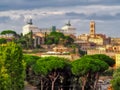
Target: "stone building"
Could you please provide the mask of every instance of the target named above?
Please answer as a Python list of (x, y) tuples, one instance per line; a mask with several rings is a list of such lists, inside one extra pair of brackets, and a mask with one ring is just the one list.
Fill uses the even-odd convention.
[(39, 45), (44, 44), (44, 42), (45, 34), (41, 32), (39, 28), (37, 26), (33, 25), (32, 20), (33, 19), (30, 19), (26, 22), (28, 23), (24, 26), (23, 27), (23, 33), (22, 31), (23, 35), (24, 36), (32, 31), (33, 35), (34, 45), (34, 47), (37, 47)]
[(105, 37), (107, 36), (103, 34), (97, 34), (96, 31), (95, 25), (96, 25), (94, 21), (91, 21), (90, 24), (90, 30), (89, 34), (83, 34), (78, 36), (78, 39), (87, 41), (95, 43), (97, 45), (105, 45), (110, 44), (111, 39), (109, 37)]
[(22, 31), (23, 36), (27, 34), (32, 31), (34, 33), (39, 32), (39, 28), (37, 26), (33, 25), (32, 20), (31, 18), (30, 20), (28, 20), (26, 25), (24, 26), (23, 27), (23, 33)]
[(91, 42), (80, 40), (76, 40), (78, 41), (73, 42), (79, 45), (81, 50), (86, 52), (88, 49), (91, 49), (96, 47), (96, 44)]
[(114, 45), (120, 45), (120, 38), (111, 38), (111, 44)]
[(75, 34), (76, 28), (71, 25), (70, 21), (69, 20), (67, 24), (64, 24), (66, 25), (62, 27), (60, 31), (61, 32), (66, 35), (74, 35), (75, 37)]

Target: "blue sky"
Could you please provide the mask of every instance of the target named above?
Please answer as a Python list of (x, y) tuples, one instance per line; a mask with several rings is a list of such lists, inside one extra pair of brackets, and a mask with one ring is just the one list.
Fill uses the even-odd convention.
[(76, 31), (77, 35), (84, 33), (89, 33), (89, 23), (92, 19), (93, 20), (96, 22), (96, 32), (106, 34), (107, 36), (116, 37), (120, 37), (120, 1), (118, 0), (1, 0), (0, 3), (0, 31), (2, 31), (8, 29), (14, 30), (19, 33), (23, 32), (22, 31), (22, 27), (26, 24), (25, 22), (27, 18), (32, 17), (33, 21), (33, 24), (39, 27), (40, 28), (49, 28), (52, 26), (56, 26), (57, 28), (61, 28), (69, 20), (70, 20), (72, 25), (77, 29)]

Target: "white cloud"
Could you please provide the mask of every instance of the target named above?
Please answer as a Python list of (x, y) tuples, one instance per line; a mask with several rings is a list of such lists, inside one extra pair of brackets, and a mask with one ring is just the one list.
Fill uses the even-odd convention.
[(89, 15), (93, 14), (97, 14), (98, 16), (101, 15), (113, 15), (113, 16), (117, 14), (118, 13), (120, 13), (120, 6), (111, 6), (95, 5), (92, 5), (88, 6), (79, 6), (72, 8), (74, 7), (70, 7), (63, 9), (64, 8), (60, 8), (52, 9), (54, 8), (46, 9), (41, 9), (25, 10), (14, 10), (4, 11), (0, 11), (0, 17), (5, 17), (5, 16), (10, 18), (13, 19), (18, 19), (24, 16), (25, 17), (33, 16), (31, 17), (35, 18), (43, 18), (47, 16), (58, 15), (63, 15), (68, 12), (73, 12), (77, 13), (81, 14), (79, 13), (84, 13), (84, 14), (89, 16)]
[[(18, 32), (21, 32), (22, 30), (22, 26), (25, 24), (24, 19), (29, 17), (30, 15), (33, 19), (33, 20), (37, 26), (41, 28), (44, 27), (49, 27), (51, 25), (55, 25), (60, 28), (65, 22), (70, 19), (72, 23), (77, 29), (78, 33), (79, 31), (80, 33), (85, 31), (85, 32), (89, 31), (89, 24), (90, 20), (87, 18), (81, 18), (81, 16), (79, 16), (79, 14), (83, 14), (84, 15), (89, 16), (93, 14), (96, 14), (96, 16), (103, 16), (104, 18), (104, 15), (113, 15), (111, 16), (116, 17), (116, 15), (120, 13), (120, 6), (113, 6), (97, 5), (90, 5), (88, 6), (79, 6), (69, 7), (63, 8), (65, 7), (57, 8), (47, 8), (41, 9), (25, 10), (14, 10), (4, 11), (0, 11), (0, 18), (4, 17), (8, 17), (11, 19), (9, 20), (8, 18), (8, 21), (4, 23), (0, 22), (1, 31), (2, 30), (4, 30), (10, 28), (10, 29), (14, 29)], [(108, 22), (102, 19), (102, 20), (98, 18), (98, 20), (96, 22), (101, 25), (100, 25), (97, 26), (103, 30), (105, 30), (107, 31), (110, 27), (111, 33), (113, 28), (114, 29), (118, 30), (118, 26), (120, 25), (114, 23), (110, 23), (113, 19), (109, 18), (112, 20)], [(67, 13), (68, 13), (71, 12), (78, 13), (78, 18), (71, 18), (65, 15)], [(106, 26), (102, 27), (101, 24), (102, 25), (104, 25), (104, 22)], [(119, 22), (120, 20), (116, 20)], [(93, 20), (95, 19), (93, 18), (92, 18)], [(114, 26), (111, 25), (115, 24), (114, 25)], [(106, 27), (108, 26), (109, 28)], [(14, 28), (13, 27), (14, 25)]]

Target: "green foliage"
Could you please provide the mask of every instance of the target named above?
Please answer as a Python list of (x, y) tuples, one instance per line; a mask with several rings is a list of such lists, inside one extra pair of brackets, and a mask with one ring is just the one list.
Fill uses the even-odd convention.
[(71, 69), (73, 74), (76, 76), (80, 77), (82, 85), (81, 83), (82, 87), (83, 90), (85, 89), (86, 90), (90, 89), (88, 90), (95, 90), (96, 86), (96, 83), (99, 78), (99, 73), (101, 73), (108, 69), (109, 67), (109, 65), (105, 62), (99, 58), (93, 58), (93, 56), (91, 55), (87, 55), (89, 56), (83, 56), (82, 58), (72, 62), (72, 67)]
[(51, 31), (50, 36), (57, 37), (57, 38), (64, 37), (64, 34), (59, 32), (52, 32)]
[(32, 31), (27, 34), (23, 36), (22, 34), (20, 37), (16, 42), (16, 43), (20, 44), (23, 48), (28, 49), (33, 49), (34, 45), (33, 47), (33, 40), (34, 42), (33, 37), (33, 32)]
[(44, 43), (49, 44), (58, 44), (60, 38), (62, 37), (63, 39), (64, 35), (62, 33), (56, 32), (51, 32), (50, 35), (49, 34), (46, 38), (46, 42)]
[(22, 47), (26, 47), (27, 45), (26, 39), (23, 37), (19, 38), (17, 41), (16, 39), (16, 43), (20, 44)]
[(23, 59), (26, 64), (27, 67), (30, 67), (35, 64), (38, 59), (40, 59), (40, 57), (31, 55), (23, 55)]
[(120, 90), (120, 68), (119, 68), (114, 72), (113, 77), (113, 79), (111, 83), (112, 83), (112, 86), (114, 90)]
[(93, 55), (87, 55), (81, 58), (84, 58), (89, 57), (87, 58), (92, 57), (94, 60), (99, 59), (105, 62), (110, 66), (112, 66), (110, 67), (114, 66), (115, 62), (115, 60), (106, 55), (102, 54), (97, 54)]
[[(64, 37), (62, 43), (63, 41), (63, 45), (67, 46), (71, 46), (73, 44), (74, 40), (74, 39), (69, 36), (65, 36), (65, 39)], [(60, 43), (61, 43), (61, 42), (60, 41)]]
[(32, 68), (33, 64), (34, 66), (36, 62), (39, 58), (40, 60), (40, 57), (31, 55), (25, 55), (27, 54), (23, 55), (23, 59), (25, 63), (26, 67), (25, 68), (26, 74), (26, 78), (25, 78), (27, 82), (28, 82), (33, 85), (35, 84), (34, 78), (36, 77), (33, 72)]
[(82, 58), (77, 60), (73, 62), (72, 63), (72, 70), (73, 74), (77, 75), (78, 76), (83, 76), (88, 73), (91, 72), (89, 73), (101, 72), (106, 70), (107, 68), (108, 70), (108, 66), (105, 62), (98, 59), (95, 60), (91, 58)]
[[(111, 58), (110, 57), (103, 54), (97, 54), (93, 55), (88, 55), (84, 56), (80, 59), (74, 62), (73, 63), (74, 67), (78, 67), (74, 69), (81, 68), (80, 70), (84, 70), (82, 69), (85, 68), (85, 71), (84, 72), (88, 72), (90, 69), (91, 71), (95, 69), (98, 71), (96, 72), (102, 72), (106, 70), (107, 70), (108, 66), (107, 68), (106, 64), (110, 66), (113, 66), (115, 63), (115, 61)], [(77, 65), (74, 65), (75, 62)], [(84, 74), (86, 73), (82, 73)], [(78, 64), (79, 63), (81, 64)]]
[[(58, 82), (60, 85), (60, 81), (59, 78), (60, 80), (60, 73), (62, 75), (64, 72), (65, 68), (68, 67), (69, 63), (67, 59), (58, 57), (54, 57), (50, 56), (51, 57), (44, 57), (38, 60), (37, 61), (35, 65), (33, 66), (33, 70), (35, 73), (35, 74), (40, 76), (40, 77), (42, 81), (44, 76), (44, 78), (48, 78), (46, 79), (51, 81), (49, 81), (49, 84), (51, 84), (51, 90), (56, 90), (54, 89), (55, 87), (54, 87), (57, 80), (59, 80)], [(42, 83), (41, 81), (41, 88), (43, 84)], [(59, 86), (56, 87), (57, 89), (58, 87)], [(62, 76), (61, 77), (64, 78)]]
[(114, 69), (109, 69), (107, 70), (100, 75), (104, 76), (112, 76), (114, 71)]
[(5, 38), (0, 38), (0, 44), (4, 44), (8, 42), (7, 41)]
[(12, 30), (5, 30), (1, 32), (1, 34), (6, 35), (7, 34), (11, 34), (16, 35), (16, 32)]
[(37, 61), (35, 65), (33, 67), (34, 72), (37, 74), (43, 75), (47, 75), (48, 73), (53, 71), (54, 70), (63, 69), (67, 64), (67, 60), (63, 58), (55, 57), (51, 57), (53, 56), (49, 57), (45, 57), (38, 60)]
[(23, 59), (22, 56), (22, 49), (16, 44), (12, 42), (11, 43), (7, 43), (6, 46), (1, 46), (0, 49), (0, 63), (1, 61), (0, 66), (0, 90), (23, 90), (24, 86), (24, 72), (25, 64), (22, 59)]
[(45, 44), (51, 45), (52, 44), (58, 44), (69, 45), (73, 43), (75, 41), (69, 36), (64, 36), (64, 34), (59, 32), (51, 32), (50, 34), (46, 36), (46, 39)]

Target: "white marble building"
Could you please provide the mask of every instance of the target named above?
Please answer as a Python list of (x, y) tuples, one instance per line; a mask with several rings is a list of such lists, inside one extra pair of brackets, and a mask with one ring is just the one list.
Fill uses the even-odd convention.
[(69, 23), (65, 24), (66, 25), (61, 28), (61, 32), (65, 34), (66, 35), (75, 35), (76, 29), (76, 28), (71, 25), (70, 21), (67, 22)]

